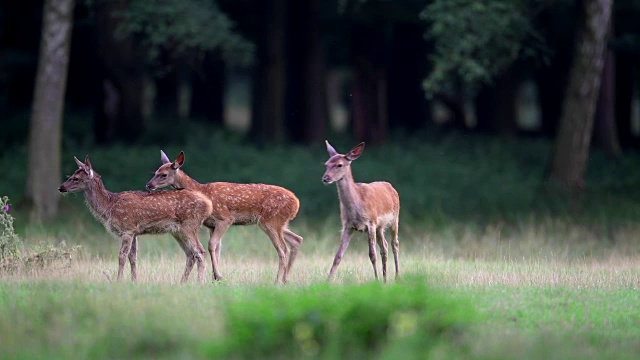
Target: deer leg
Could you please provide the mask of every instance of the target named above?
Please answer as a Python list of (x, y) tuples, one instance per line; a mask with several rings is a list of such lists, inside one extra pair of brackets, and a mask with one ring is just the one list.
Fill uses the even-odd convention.
[(397, 278), (399, 271), (399, 241), (398, 237), (399, 223), (398, 225), (399, 220), (397, 216), (396, 217), (395, 221), (391, 228), (391, 233), (393, 238), (392, 243), (392, 249), (394, 257), (395, 269), (395, 277)]
[(373, 267), (376, 280), (378, 279), (378, 276), (376, 264), (377, 260), (376, 247), (376, 227), (372, 226), (369, 226), (367, 230), (368, 235), (369, 239), (369, 257)]
[(284, 233), (285, 240), (287, 241), (291, 248), (291, 252), (290, 252), (285, 274), (285, 282), (288, 277), (288, 275), (297, 255), (299, 248), (303, 241), (302, 237), (285, 228)]
[(205, 282), (204, 270), (205, 272), (205, 250), (202, 244), (198, 238), (198, 231), (197, 229), (192, 232), (192, 239), (191, 243), (195, 244), (194, 251), (195, 259), (197, 263), (198, 276), (198, 280), (201, 284)]
[(125, 234), (121, 236), (121, 246), (119, 254), (119, 266), (117, 276), (117, 280), (120, 281), (122, 277), (124, 267), (128, 257), (133, 239), (132, 235)]
[(276, 278), (275, 283), (286, 283), (286, 262), (289, 251), (288, 247), (286, 245), (284, 237), (282, 230), (276, 230), (272, 228), (266, 226), (262, 223), (258, 224), (262, 230), (266, 233), (271, 240), (277, 252), (279, 260), (278, 272)]
[(377, 230), (377, 234), (380, 250), (382, 262), (382, 266), (383, 278), (386, 283), (387, 277), (387, 270), (388, 248), (388, 243), (384, 235), (384, 228), (380, 226)]
[(175, 233), (171, 235), (177, 240), (177, 241), (185, 253), (186, 257), (186, 263), (184, 272), (180, 282), (183, 283), (187, 281), (189, 277), (191, 271), (195, 262), (194, 246), (189, 243), (188, 237), (181, 233)]
[(221, 239), (220, 240), (217, 244), (215, 248), (215, 254), (217, 263), (220, 264), (220, 257), (222, 244)]
[(221, 243), (221, 239), (223, 235), (228, 229), (230, 227), (231, 223), (218, 222), (215, 227), (216, 228), (210, 229), (210, 238), (208, 244), (208, 249), (212, 263), (213, 279), (214, 281), (218, 280), (222, 280), (223, 278), (219, 271), (219, 260)]
[(131, 246), (128, 257), (131, 269), (131, 275), (132, 281), (136, 281), (137, 279), (137, 236), (133, 236), (131, 244)]
[(328, 280), (332, 279), (335, 271), (340, 263), (345, 251), (349, 247), (350, 238), (353, 232), (353, 228), (345, 228), (343, 227), (341, 235), (341, 243), (339, 248), (336, 254), (331, 268), (329, 273)]

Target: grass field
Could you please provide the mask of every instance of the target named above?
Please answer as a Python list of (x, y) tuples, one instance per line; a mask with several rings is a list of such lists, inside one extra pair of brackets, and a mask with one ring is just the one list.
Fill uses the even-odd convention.
[[(323, 186), (320, 181), (327, 155), (321, 145), (309, 148), (279, 146), (259, 148), (200, 131), (183, 144), (163, 148), (170, 156), (184, 149), (187, 155), (186, 169), (195, 179), (279, 184), (293, 190), (301, 199), (301, 211), (290, 227), (305, 239), (287, 286), (274, 286), (278, 258), (271, 244), (256, 227), (234, 227), (223, 237), (222, 271), (224, 282), (197, 284), (193, 272), (189, 284), (178, 284), (185, 262), (181, 251), (170, 236), (143, 236), (139, 245), (138, 284), (128, 279), (114, 284), (119, 244), (91, 216), (78, 194), (64, 197), (60, 216), (47, 224), (31, 221), (23, 207), (27, 152), (20, 146), (0, 155), (0, 165), (9, 170), (0, 179), (0, 194), (11, 197), (16, 230), (28, 248), (41, 243), (82, 246), (70, 263), (56, 263), (43, 269), (32, 268), (11, 274), (0, 272), (0, 359), (138, 358), (323, 359), (345, 358), (416, 359), (635, 359), (640, 351), (640, 205), (639, 153), (613, 161), (594, 151), (586, 178), (587, 190), (577, 211), (542, 181), (550, 143), (537, 140), (502, 140), (456, 135), (396, 141), (381, 147), (370, 146), (352, 167), (357, 181), (390, 180), (401, 196), (401, 277), (384, 285), (374, 280), (363, 235), (354, 238), (331, 285), (325, 279), (338, 246), (339, 224), (335, 186)], [(75, 168), (71, 157), (89, 154), (109, 190), (141, 189), (159, 164), (158, 146), (96, 148), (66, 141), (63, 169), (67, 175)], [(347, 150), (352, 142), (344, 139), (333, 142), (339, 150)], [(212, 268), (207, 260), (207, 280)]]
[[(640, 348), (640, 257), (637, 250), (617, 245), (590, 245), (576, 241), (561, 245), (554, 241), (538, 242), (535, 236), (547, 236), (532, 229), (500, 238), (489, 231), (481, 237), (463, 239), (453, 245), (441, 234), (421, 243), (413, 239), (401, 248), (401, 277), (383, 286), (375, 284), (364, 237), (355, 238), (339, 268), (335, 283), (326, 284), (326, 275), (337, 246), (337, 231), (317, 231), (293, 226), (296, 232), (307, 230), (304, 247), (286, 286), (273, 285), (277, 268), (276, 254), (266, 236), (253, 227), (232, 228), (224, 239), (222, 271), (226, 278), (222, 283), (197, 284), (193, 272), (189, 284), (177, 283), (185, 262), (179, 249), (168, 236), (143, 236), (139, 252), (139, 283), (111, 283), (117, 264), (118, 242), (105, 236), (100, 251), (82, 248), (70, 265), (3, 276), (0, 285), (0, 353), (5, 358), (204, 358), (212, 356), (226, 358), (332, 358), (348, 356), (356, 358), (467, 358), (614, 359), (635, 358)], [(327, 323), (341, 330), (326, 330)]]

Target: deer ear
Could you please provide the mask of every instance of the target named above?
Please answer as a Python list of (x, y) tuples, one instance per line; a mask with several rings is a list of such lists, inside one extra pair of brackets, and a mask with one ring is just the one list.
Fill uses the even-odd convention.
[(337, 154), (338, 154), (336, 150), (332, 147), (328, 141), (329, 140), (325, 140), (326, 147), (329, 154), (332, 157)]
[(183, 165), (185, 157), (183, 151), (181, 151), (179, 155), (177, 157), (172, 166), (174, 169), (178, 169)]
[(170, 163), (171, 162), (167, 156), (162, 149), (161, 151), (160, 149), (161, 155), (161, 162), (164, 164)]
[(93, 174), (92, 166), (89, 159), (88, 154), (87, 156), (86, 154), (84, 166), (85, 165), (84, 171), (88, 174), (90, 178), (93, 178)]
[(78, 159), (74, 155), (74, 159), (79, 168), (79, 169), (83, 169), (84, 171), (84, 163), (83, 163)]
[(364, 141), (352, 149), (345, 156), (347, 160), (352, 161), (356, 159), (361, 155), (363, 151), (365, 146), (365, 145)]

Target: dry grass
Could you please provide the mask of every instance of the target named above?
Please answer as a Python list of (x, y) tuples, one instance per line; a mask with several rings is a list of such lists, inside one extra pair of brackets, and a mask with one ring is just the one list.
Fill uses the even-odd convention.
[[(537, 220), (530, 219), (519, 224), (508, 226), (494, 224), (479, 228), (467, 225), (453, 226), (438, 232), (419, 227), (401, 226), (401, 274), (413, 274), (426, 277), (435, 285), (456, 287), (501, 285), (514, 286), (564, 286), (573, 287), (640, 288), (640, 227), (627, 226), (606, 228), (578, 225), (557, 219)], [(35, 226), (25, 229), (25, 240), (29, 243), (66, 241), (69, 245), (79, 244), (83, 246), (69, 268), (40, 271), (36, 270), (16, 275), (0, 275), (4, 280), (21, 281), (55, 279), (69, 279), (87, 282), (108, 282), (113, 279), (117, 265), (118, 241), (112, 238), (102, 229), (80, 223), (53, 234)], [(221, 270), (227, 285), (272, 285), (278, 267), (276, 253), (267, 237), (255, 226), (231, 228), (224, 237)], [(291, 284), (302, 285), (325, 281), (339, 242), (338, 224), (330, 222), (322, 228), (314, 228), (303, 222), (294, 222), (292, 229), (306, 238), (290, 276)], [(184, 255), (170, 236), (141, 236), (139, 244), (138, 274), (140, 283), (174, 284), (178, 282), (184, 267)], [(368, 250), (364, 234), (355, 234), (336, 275), (336, 283), (363, 283), (373, 279), (373, 271), (368, 256)], [(393, 281), (393, 257), (390, 252), (388, 264), (389, 278)], [(207, 254), (206, 277), (211, 279), (211, 266)], [(203, 229), (199, 237), (206, 243), (207, 235)], [(191, 282), (196, 282), (195, 268), (191, 275)], [(378, 268), (381, 262), (378, 253)]]
[[(506, 257), (502, 260), (447, 258), (441, 254), (430, 252), (426, 247), (421, 250), (412, 249), (401, 254), (401, 274), (420, 274), (436, 285), (457, 287), (502, 285), (511, 286), (555, 286), (581, 288), (585, 287), (608, 288), (640, 288), (640, 256), (627, 256), (616, 253), (604, 258), (594, 258), (568, 261), (560, 257), (538, 257), (522, 258)], [(93, 257), (85, 252), (79, 255), (68, 268), (39, 270), (35, 269), (25, 273), (3, 276), (4, 281), (68, 280), (102, 283), (112, 281), (117, 267), (117, 257)], [(276, 255), (259, 257), (247, 256), (228, 250), (223, 256), (221, 265), (226, 284), (235, 286), (252, 285), (270, 285), (274, 281), (277, 268)], [(184, 258), (178, 252), (156, 256), (140, 256), (138, 263), (139, 283), (177, 284), (184, 268)], [(333, 253), (314, 252), (300, 255), (292, 271), (290, 283), (296, 285), (306, 285), (326, 281), (326, 276), (333, 258)], [(336, 275), (335, 283), (364, 283), (373, 279), (372, 267), (366, 252), (350, 249), (341, 264)], [(390, 257), (388, 267), (390, 281), (393, 281), (392, 259)], [(211, 276), (210, 261), (207, 261), (206, 275), (209, 280)], [(191, 275), (190, 282), (196, 282), (195, 268)]]

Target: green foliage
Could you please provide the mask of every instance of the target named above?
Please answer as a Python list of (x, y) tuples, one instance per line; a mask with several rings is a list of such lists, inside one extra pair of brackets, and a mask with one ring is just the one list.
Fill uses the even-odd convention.
[[(550, 216), (593, 226), (597, 224), (620, 226), (636, 224), (640, 202), (639, 173), (633, 169), (640, 167), (640, 153), (628, 152), (621, 160), (613, 161), (597, 149), (592, 152), (585, 177), (586, 187), (579, 212), (572, 212), (567, 201), (545, 188), (544, 174), (552, 144), (545, 139), (499, 139), (488, 136), (431, 131), (428, 135), (403, 136), (391, 139), (387, 144), (367, 147), (363, 155), (352, 165), (355, 181), (364, 182), (382, 180), (391, 182), (399, 192), (401, 203), (401, 224), (419, 225), (433, 230), (448, 229), (459, 224), (482, 228), (487, 224), (518, 224), (524, 221), (546, 219)], [(307, 220), (311, 224), (327, 226), (327, 220), (339, 227), (339, 205), (335, 185), (325, 186), (321, 180), (328, 156), (322, 142), (311, 147), (289, 146), (274, 146), (258, 147), (220, 129), (187, 123), (178, 127), (156, 123), (174, 133), (149, 140), (147, 145), (129, 146), (117, 145), (105, 148), (67, 141), (62, 156), (62, 174), (69, 175), (77, 168), (72, 156), (80, 158), (89, 155), (97, 172), (101, 174), (106, 187), (112, 191), (141, 190), (160, 164), (158, 150), (162, 149), (172, 158), (185, 150), (186, 160), (183, 170), (200, 182), (220, 181), (275, 184), (290, 189), (299, 197), (301, 206), (298, 217), (292, 224)], [(10, 149), (0, 156), (0, 166), (13, 169), (0, 177), (0, 194), (9, 194), (18, 205), (24, 199), (27, 153), (24, 147)], [(87, 224), (94, 224), (80, 194), (64, 197), (64, 216), (72, 220), (85, 216)], [(341, 151), (348, 151), (357, 141), (337, 138), (331, 142)], [(22, 226), (19, 221), (17, 225), (19, 233)]]
[(7, 358), (176, 359), (242, 359), (268, 358), (324, 359), (347, 358), (406, 359), (635, 359), (639, 345), (640, 293), (632, 287), (625, 288), (553, 286), (458, 286), (456, 274), (436, 287), (424, 286), (424, 280), (415, 277), (389, 285), (372, 284), (342, 286), (323, 284), (300, 287), (209, 285), (114, 284), (110, 283), (54, 280), (0, 282), (0, 352)]
[(325, 284), (296, 288), (210, 286), (163, 286), (143, 284), (108, 284), (57, 282), (0, 284), (0, 330), (3, 334), (0, 351), (30, 358), (154, 358), (222, 358), (229, 359), (308, 358), (368, 358), (391, 359), (402, 355), (420, 359), (444, 348), (451, 354), (465, 354), (461, 337), (476, 320), (470, 304), (442, 291), (428, 287), (419, 279), (387, 286), (379, 284), (333, 286)]
[(163, 52), (167, 52), (175, 58), (197, 59), (207, 52), (220, 49), (223, 57), (229, 64), (248, 65), (253, 61), (254, 51), (254, 45), (238, 34), (234, 29), (234, 24), (219, 8), (216, 2), (212, 0), (136, 0), (130, 2), (128, 8), (123, 14), (119, 14), (124, 20), (118, 29), (120, 36), (132, 35), (140, 39), (147, 52), (150, 62), (154, 63)]
[[(422, 85), (428, 94), (450, 90), (452, 86), (461, 86), (472, 91), (479, 85), (491, 83), (493, 79), (520, 57), (531, 55), (535, 49), (540, 47), (543, 42), (540, 36), (533, 28), (527, 16), (527, 1), (497, 0), (433, 0), (423, 11), (419, 17), (429, 25), (425, 37), (434, 43), (434, 54), (430, 57), (434, 68)], [(526, 43), (533, 40), (532, 44)]]
[(20, 254), (21, 239), (15, 232), (13, 225), (14, 220), (12, 214), (8, 211), (10, 210), (9, 199), (7, 196), (3, 196), (0, 200), (0, 226), (1, 230), (0, 235), (0, 271), (11, 271), (15, 270)]
[(211, 349), (213, 357), (253, 358), (396, 358), (401, 355), (414, 358), (427, 357), (443, 345), (452, 353), (459, 350), (455, 345), (458, 337), (473, 319), (473, 312), (468, 304), (455, 300), (441, 292), (427, 287), (422, 279), (415, 278), (387, 286), (376, 283), (358, 286), (348, 285), (341, 286), (317, 285), (308, 288), (288, 290), (258, 289), (253, 295), (234, 302), (227, 307), (225, 336), (220, 340), (220, 345)]
[(10, 212), (9, 198), (5, 196), (0, 199), (0, 272), (13, 273), (20, 270), (45, 269), (60, 267), (68, 268), (70, 265), (72, 254), (78, 250), (79, 246), (68, 247), (64, 241), (56, 245), (49, 244), (44, 242), (37, 244), (33, 247), (25, 250), (21, 239), (16, 233), (13, 226), (14, 219)]

